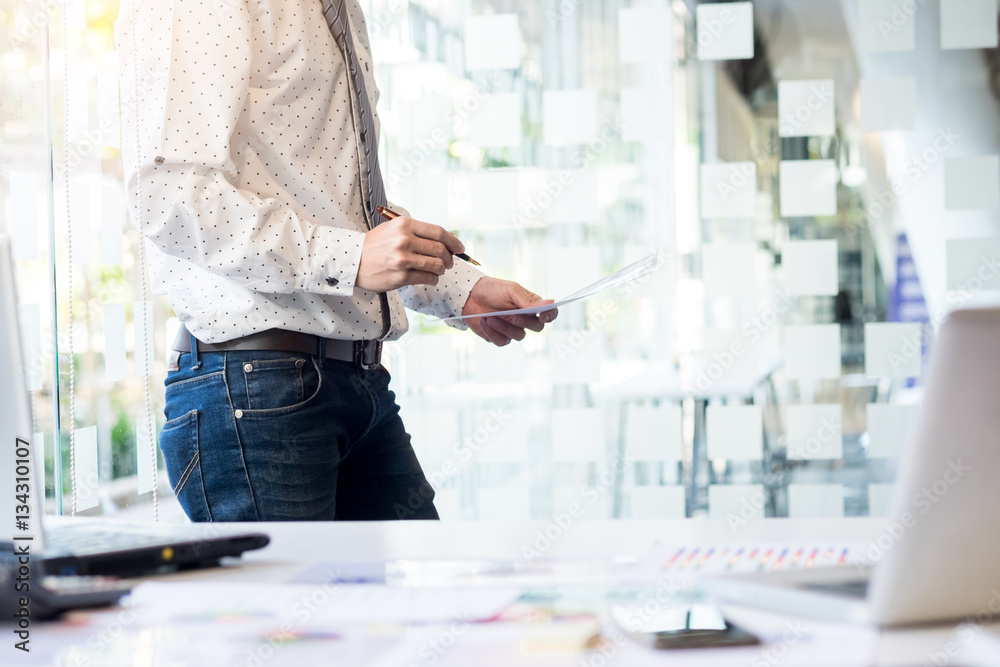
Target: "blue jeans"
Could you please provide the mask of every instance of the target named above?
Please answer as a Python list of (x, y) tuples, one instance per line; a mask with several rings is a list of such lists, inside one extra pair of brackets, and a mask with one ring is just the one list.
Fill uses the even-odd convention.
[(392, 519), (438, 519), (433, 492), (418, 463), (405, 430), (384, 368), (360, 370), (352, 364), (299, 353), (268, 351), (190, 352), (180, 356), (179, 369), (167, 373), (165, 419), (159, 440), (171, 485), (184, 511), (192, 521), (383, 520)]

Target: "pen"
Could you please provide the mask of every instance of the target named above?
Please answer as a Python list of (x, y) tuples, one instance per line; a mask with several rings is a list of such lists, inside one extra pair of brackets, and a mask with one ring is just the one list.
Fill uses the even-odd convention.
[[(400, 217), (400, 214), (383, 206), (378, 206), (376, 210), (381, 215), (387, 219), (392, 219)], [(464, 253), (456, 253), (453, 255), (475, 266), (482, 266), (479, 262), (473, 259), (468, 255)]]

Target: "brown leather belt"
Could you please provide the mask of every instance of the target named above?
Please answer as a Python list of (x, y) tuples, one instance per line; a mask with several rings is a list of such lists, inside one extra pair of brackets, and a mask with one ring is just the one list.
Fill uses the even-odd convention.
[[(382, 342), (377, 340), (353, 341), (349, 340), (325, 339), (315, 335), (277, 329), (272, 329), (231, 340), (213, 344), (205, 343), (199, 340), (197, 346), (199, 352), (242, 351), (283, 351), (318, 356), (321, 341), (325, 340), (325, 358), (352, 363), (360, 369), (369, 370), (379, 367), (381, 362)], [(179, 329), (171, 347), (174, 351), (182, 353), (190, 352), (191, 335), (183, 324)]]

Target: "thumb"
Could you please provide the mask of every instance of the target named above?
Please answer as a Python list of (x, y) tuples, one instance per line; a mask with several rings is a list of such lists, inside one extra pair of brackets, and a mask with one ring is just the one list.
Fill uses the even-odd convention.
[(511, 295), (511, 299), (518, 308), (524, 308), (534, 306), (552, 300), (546, 300), (534, 293), (528, 290), (519, 284), (512, 284)]

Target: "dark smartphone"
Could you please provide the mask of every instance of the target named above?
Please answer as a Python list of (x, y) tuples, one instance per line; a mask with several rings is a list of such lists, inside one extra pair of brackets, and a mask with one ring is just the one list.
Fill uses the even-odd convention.
[(760, 639), (739, 627), (728, 622), (714, 605), (698, 603), (671, 610), (673, 613), (658, 618), (657, 627), (645, 627), (643, 631), (630, 633), (635, 640), (649, 647), (659, 649), (680, 649), (749, 646), (760, 644)]

